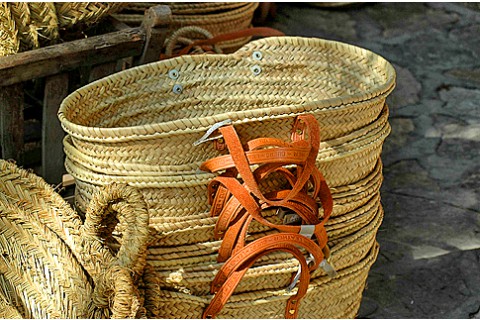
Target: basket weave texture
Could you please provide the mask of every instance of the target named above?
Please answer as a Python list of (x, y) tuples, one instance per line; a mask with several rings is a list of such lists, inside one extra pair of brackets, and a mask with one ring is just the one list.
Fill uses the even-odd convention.
[[(26, 318), (82, 318), (137, 317), (148, 314), (143, 306), (145, 300), (138, 286), (145, 268), (146, 243), (148, 236), (148, 215), (144, 201), (134, 189), (126, 186), (112, 185), (96, 195), (87, 211), (85, 223), (81, 221), (80, 216), (49, 186), (40, 178), (4, 160), (0, 160), (0, 249), (3, 258), (0, 262), (0, 300), (8, 307), (2, 316), (11, 316), (15, 315)], [(105, 244), (117, 219), (132, 227), (124, 231), (123, 240), (115, 255)]]
[[(78, 90), (65, 99), (59, 111), (59, 119), (68, 134), (64, 141), (67, 171), (76, 178), (76, 204), (83, 211), (98, 188), (114, 182), (125, 183), (138, 188), (147, 202), (152, 233), (146, 258), (163, 290), (155, 297), (150, 297), (158, 308), (155, 312), (159, 317), (180, 318), (199, 318), (211, 299), (209, 284), (222, 265), (215, 260), (221, 241), (214, 238), (214, 229), (217, 219), (209, 215), (207, 185), (216, 175), (197, 171), (200, 164), (209, 159), (228, 154), (228, 150), (217, 150), (221, 139), (213, 129), (209, 139), (204, 136), (208, 130), (227, 120), (231, 121), (243, 143), (261, 137), (277, 138), (287, 142), (295, 117), (307, 113), (314, 115), (320, 126), (322, 140), (315, 164), (325, 177), (333, 196), (333, 211), (326, 225), (331, 262), (338, 274), (332, 278), (321, 268), (313, 272), (307, 295), (302, 301), (299, 317), (354, 317), (358, 309), (369, 268), (375, 260), (378, 250), (375, 238), (383, 217), (379, 191), (383, 177), (380, 156), (383, 142), (390, 132), (386, 99), (395, 86), (395, 71), (385, 59), (367, 50), (337, 42), (295, 37), (276, 37), (251, 42), (233, 54), (183, 56), (135, 68), (110, 76)], [(285, 302), (296, 292), (286, 290), (299, 263), (288, 254), (276, 252), (260, 258), (247, 272), (219, 317), (283, 318)], [(247, 241), (253, 241), (276, 232), (259, 223), (251, 222)], [(267, 192), (283, 187), (285, 182), (279, 177), (272, 176), (262, 182), (261, 188)], [(274, 210), (266, 210), (261, 214), (273, 223), (280, 224)], [(126, 226), (119, 225), (116, 230), (121, 233)]]
[(0, 56), (4, 56), (40, 47), (40, 46), (51, 44), (58, 40), (60, 36), (59, 31), (65, 28), (69, 28), (80, 23), (88, 26), (96, 23), (104, 17), (121, 9), (126, 4), (118, 3), (94, 2), (1, 2), (0, 7)]

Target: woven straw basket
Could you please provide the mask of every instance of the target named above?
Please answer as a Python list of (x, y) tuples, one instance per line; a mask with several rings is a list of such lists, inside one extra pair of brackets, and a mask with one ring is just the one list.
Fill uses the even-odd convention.
[[(173, 2), (163, 3), (131, 3), (121, 12), (114, 15), (118, 20), (131, 25), (139, 25), (143, 18), (144, 11), (154, 5), (165, 4), (169, 6), (172, 12), (172, 19), (169, 34), (171, 34), (182, 27), (191, 26), (195, 26), (200, 27), (208, 31), (214, 36), (221, 34), (242, 30), (250, 27), (255, 11), (258, 6), (257, 2), (208, 2), (202, 3), (198, 2), (186, 3), (177, 3)], [(221, 42), (217, 46), (226, 53), (234, 51), (249, 41), (250, 37), (245, 37), (239, 39)]]
[(92, 157), (115, 160), (128, 170), (145, 170), (146, 164), (157, 168), (157, 172), (167, 175), (174, 173), (194, 173), (203, 161), (218, 155), (213, 144), (209, 143), (194, 146), (194, 142), (200, 139), (209, 128), (218, 122), (230, 119), (243, 139), (252, 139), (262, 135), (285, 139), (289, 136), (292, 120), (296, 115), (308, 112), (313, 113), (319, 122), (323, 141), (337, 138), (366, 126), (376, 120), (384, 107), (386, 96), (393, 90), (395, 77), (394, 69), (386, 60), (368, 50), (332, 41), (293, 37), (274, 37), (251, 42), (232, 55), (207, 55), (185, 56), (130, 69), (105, 78), (81, 88), (65, 99), (59, 111), (59, 118), (65, 131), (72, 137), (73, 143)]
[[(216, 254), (221, 242), (213, 241), (186, 246), (180, 246), (173, 248), (149, 248), (148, 260), (155, 269), (159, 277), (160, 283), (163, 289), (184, 292), (199, 296), (208, 294), (210, 290), (210, 284), (221, 264), (216, 262)], [(337, 271), (353, 266), (363, 259), (374, 242), (376, 234), (383, 217), (378, 195), (373, 199), (374, 205), (366, 212), (362, 214), (367, 217), (365, 222), (358, 222), (359, 218), (350, 220), (350, 227), (356, 221), (359, 225), (354, 228), (348, 229), (348, 223), (343, 223), (343, 237), (333, 232), (331, 227), (326, 229), (329, 234), (329, 245), (331, 252), (330, 261)], [(286, 287), (290, 284), (292, 274), (298, 267), (297, 261), (290, 258), (288, 254), (276, 253), (267, 256), (259, 260), (259, 264), (248, 271), (235, 291), (237, 293)], [(311, 274), (312, 279), (326, 275), (322, 269), (318, 269)], [(268, 233), (252, 235), (252, 240), (268, 234)], [(210, 254), (205, 254), (205, 251), (210, 251)]]
[[(130, 187), (112, 185), (94, 197), (88, 211), (85, 223), (81, 222), (80, 218), (59, 195), (40, 178), (5, 161), (0, 160), (0, 248), (3, 258), (0, 262), (0, 296), (3, 304), (8, 306), (5, 316), (16, 313), (25, 318), (73, 318), (138, 317), (146, 314), (143, 297), (137, 288), (146, 263), (146, 243), (148, 236), (148, 214), (141, 196)], [(130, 230), (124, 230), (122, 244), (115, 256), (103, 242), (108, 239), (117, 218), (125, 225), (131, 225)]]
[[(118, 163), (110, 162), (112, 169), (107, 167), (109, 163), (104, 160), (101, 167), (95, 166), (95, 158), (87, 156), (74, 146), (71, 138), (68, 135), (64, 142), (65, 150), (67, 155), (66, 168), (77, 180), (77, 201), (79, 209), (83, 211), (98, 187), (114, 182), (128, 183), (138, 188), (143, 194), (148, 204), (152, 224), (171, 223), (181, 221), (183, 225), (190, 220), (196, 220), (208, 217), (208, 196), (205, 191), (212, 174), (188, 174), (167, 176), (161, 173), (144, 170), (146, 172), (117, 168)], [(388, 114), (386, 106), (384, 112), (375, 122), (346, 136), (322, 142), (323, 149), (318, 154), (316, 165), (323, 173), (330, 186), (336, 187), (352, 183), (366, 176), (374, 168), (382, 148), (383, 141), (390, 131), (390, 127), (387, 121)], [(281, 182), (271, 178), (264, 183), (269, 184), (268, 189), (275, 189)], [(155, 168), (146, 165), (142, 167)]]
[[(255, 138), (268, 137), (287, 141), (295, 118), (308, 113), (314, 116), (319, 123), (322, 140), (315, 164), (325, 177), (333, 197), (333, 211), (325, 224), (330, 252), (329, 260), (339, 274), (332, 278), (322, 268), (312, 272), (307, 296), (302, 301), (299, 317), (353, 317), (357, 312), (368, 271), (378, 252), (375, 237), (383, 217), (379, 191), (382, 181), (382, 166), (379, 160), (383, 142), (390, 131), (386, 98), (394, 88), (395, 72), (387, 61), (367, 50), (332, 41), (292, 37), (278, 37), (251, 42), (233, 54), (183, 56), (131, 69), (100, 80), (78, 90), (65, 99), (59, 111), (59, 119), (68, 134), (64, 141), (67, 169), (76, 179), (76, 204), (84, 212), (97, 189), (114, 182), (125, 183), (138, 188), (148, 205), (152, 235), (148, 249), (147, 259), (162, 290), (157, 296), (146, 295), (158, 309), (157, 316), (170, 318), (199, 317), (212, 299), (209, 286), (222, 265), (216, 261), (221, 242), (214, 238), (214, 229), (218, 219), (209, 215), (207, 185), (216, 175), (198, 171), (202, 162), (228, 153), (215, 129), (227, 121), (231, 121), (243, 144)], [(261, 257), (246, 273), (221, 312), (219, 317), (272, 318), (284, 317), (285, 302), (296, 292), (286, 290), (300, 263), (290, 255), (282, 252), (275, 252)], [(277, 232), (255, 220), (249, 225), (246, 241), (251, 242)], [(285, 178), (271, 174), (259, 187), (266, 192), (285, 189)], [(262, 210), (262, 216), (276, 224), (281, 224), (274, 210)], [(115, 231), (120, 235), (127, 226), (120, 224)]]
[(40, 47), (41, 45), (50, 44), (59, 39), (59, 30), (63, 28), (68, 28), (80, 23), (87, 25), (94, 24), (107, 15), (119, 10), (125, 4), (119, 3), (91, 2), (57, 2), (2, 2), (0, 5), (0, 56), (10, 55), (18, 52)]
[[(337, 42), (314, 39), (279, 37), (264, 39), (250, 43), (232, 55), (201, 55), (180, 57), (136, 68), (110, 76), (80, 89), (65, 99), (59, 111), (59, 118), (65, 131), (69, 134), (64, 143), (67, 155), (66, 168), (77, 180), (79, 202), (87, 202), (93, 189), (86, 186), (102, 185), (115, 181), (128, 183), (141, 189), (149, 205), (152, 218), (195, 215), (208, 208), (190, 210), (193, 197), (199, 203), (205, 203), (204, 187), (213, 176), (197, 172), (201, 162), (220, 154), (211, 142), (193, 146), (210, 127), (221, 121), (231, 119), (241, 138), (247, 140), (263, 136), (286, 139), (295, 116), (307, 112), (314, 114), (320, 124), (324, 150), (320, 152), (317, 163), (331, 187), (348, 184), (362, 178), (372, 170), (380, 153), (382, 142), (389, 132), (385, 99), (393, 89), (395, 76), (393, 68), (387, 61), (369, 51)], [(347, 171), (349, 175), (338, 174)]]

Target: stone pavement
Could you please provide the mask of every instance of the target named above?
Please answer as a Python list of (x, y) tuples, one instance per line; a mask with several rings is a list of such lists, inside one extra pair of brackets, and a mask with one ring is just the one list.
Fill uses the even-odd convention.
[(308, 4), (277, 3), (276, 17), (267, 24), (283, 31), (288, 35), (311, 36), (340, 41), (367, 48), (383, 56), (393, 64), (397, 72), (397, 88), (387, 100), (391, 111), (392, 134), (387, 138), (382, 157), (384, 164), (384, 183), (382, 189), (382, 202), (385, 209), (385, 218), (378, 235), (378, 240), (381, 246), (379, 258), (370, 272), (359, 316), (363, 318), (480, 318), (480, 57), (480, 3), (360, 3), (333, 9), (315, 7)]

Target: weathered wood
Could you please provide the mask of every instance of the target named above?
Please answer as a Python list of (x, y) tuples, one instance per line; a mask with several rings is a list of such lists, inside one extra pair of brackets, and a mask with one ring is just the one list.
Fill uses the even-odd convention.
[(63, 72), (72, 70), (78, 67), (99, 64), (115, 61), (124, 57), (135, 56), (142, 54), (145, 41), (145, 29), (140, 28), (132, 28), (79, 40), (72, 41), (39, 49), (23, 52), (13, 55), (0, 58), (0, 86), (5, 86), (36, 78), (52, 75)]
[(89, 77), (89, 82), (92, 82), (112, 74), (116, 72), (117, 63), (115, 60), (114, 62), (110, 62), (92, 67)]
[(143, 52), (136, 63), (137, 64), (143, 64), (158, 61), (164, 45), (168, 30), (172, 20), (172, 14), (170, 8), (164, 5), (157, 6), (151, 7), (146, 11), (141, 27), (145, 29), (146, 33), (146, 40)]
[(24, 93), (22, 84), (11, 85), (13, 86), (0, 87), (0, 130), (1, 142), (2, 158), (16, 160), (18, 164), (23, 164), (23, 154), (22, 154), (24, 143), (24, 117), (23, 113), (24, 101)]
[(131, 28), (130, 26), (112, 16), (108, 16), (107, 19), (113, 29), (118, 31), (127, 29)]
[(62, 181), (62, 177), (65, 172), (64, 165), (64, 154), (62, 141), (65, 134), (57, 117), (58, 110), (61, 103), (68, 93), (68, 74), (64, 73), (46, 78), (45, 85), (45, 90), (43, 111), (42, 132), (42, 176), (48, 183), (57, 184)]

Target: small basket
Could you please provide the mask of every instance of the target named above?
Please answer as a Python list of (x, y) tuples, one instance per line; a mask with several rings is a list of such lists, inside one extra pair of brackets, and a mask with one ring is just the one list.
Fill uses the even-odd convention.
[[(115, 185), (107, 187), (96, 195), (87, 211), (86, 220), (83, 224), (80, 218), (58, 194), (40, 178), (4, 160), (0, 160), (0, 247), (4, 259), (0, 260), (0, 280), (4, 302), (17, 310), (23, 317), (32, 318), (78, 318), (132, 317), (144, 315), (143, 300), (136, 284), (142, 276), (145, 267), (146, 243), (148, 236), (148, 214), (143, 199), (132, 187)], [(132, 227), (124, 230), (123, 240), (112, 255), (112, 249), (105, 245), (104, 241), (109, 239), (117, 220)]]

